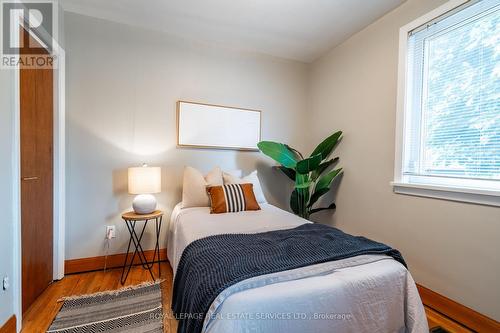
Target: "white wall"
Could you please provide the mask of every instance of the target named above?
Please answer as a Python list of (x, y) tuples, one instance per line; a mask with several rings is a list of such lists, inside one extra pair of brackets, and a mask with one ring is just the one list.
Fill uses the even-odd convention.
[[(241, 168), (248, 172), (256, 168), (260, 171), (271, 202), (287, 207), (288, 191), (281, 186), (272, 186), (288, 182), (284, 176), (270, 169), (271, 161), (259, 153), (176, 148), (175, 102), (179, 99), (243, 107), (262, 110), (263, 139), (284, 141), (302, 149), (301, 140), (306, 137), (303, 128), (305, 120), (307, 72), (306, 66), (299, 63), (256, 54), (245, 53), (179, 40), (162, 34), (74, 14), (65, 13), (67, 71), (67, 153), (66, 259), (104, 255), (105, 224), (118, 225), (118, 238), (112, 242), (110, 253), (125, 252), (129, 235), (120, 217), (121, 212), (130, 209), (133, 196), (127, 194), (127, 167), (146, 163), (163, 167), (163, 193), (157, 197), (168, 218), (175, 204), (181, 200), (182, 165), (191, 165), (206, 171), (217, 165), (227, 169)], [(153, 230), (149, 229), (147, 236), (148, 248), (152, 248)]]
[[(14, 231), (12, 201), (12, 181), (13, 175), (12, 171), (13, 125), (13, 70), (0, 70), (0, 185), (0, 212), (2, 212), (2, 216), (0, 220), (0, 321), (0, 327), (4, 324), (7, 319), (14, 314), (14, 287), (15, 283), (14, 272)], [(11, 287), (6, 291), (3, 290), (1, 283), (5, 276), (9, 276)]]
[(433, 0), (410, 0), (334, 49), (311, 66), (310, 86), (310, 130), (316, 142), (334, 130), (341, 129), (346, 133), (338, 151), (345, 171), (337, 198), (337, 210), (333, 217), (322, 215), (319, 219), (351, 233), (363, 235), (389, 244), (401, 250), (417, 282), (491, 317), (500, 320), (500, 290), (498, 286), (500, 274), (500, 209), (491, 207), (394, 194), (389, 183), (393, 179), (394, 159), (398, 44), (399, 28), (445, 2)]

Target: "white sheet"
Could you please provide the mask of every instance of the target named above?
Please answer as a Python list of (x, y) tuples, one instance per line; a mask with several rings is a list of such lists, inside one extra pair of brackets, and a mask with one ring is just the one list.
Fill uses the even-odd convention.
[[(410, 274), (401, 264), (386, 256), (374, 255), (366, 255), (257, 277), (243, 281), (228, 288), (216, 298), (212, 304), (204, 324), (204, 333), (236, 333), (257, 332), (261, 333), (354, 332), (429, 332), (424, 310), (414, 282)], [(223, 214), (209, 214), (209, 207), (202, 207), (182, 209), (178, 206), (173, 210), (168, 236), (168, 255), (175, 273), (182, 252), (187, 245), (197, 239), (216, 234), (229, 233), (255, 233), (273, 230), (292, 228), (309, 222), (269, 204), (262, 204), (260, 211)]]
[(308, 221), (287, 212), (269, 204), (260, 204), (262, 209), (258, 211), (246, 211), (237, 213), (217, 214), (210, 214), (210, 207), (195, 207), (182, 209), (180, 205), (177, 205), (172, 212), (168, 235), (167, 252), (170, 262), (175, 273), (181, 255), (185, 247), (195, 240), (216, 234), (231, 233), (256, 233), (274, 230), (294, 228), (295, 227), (308, 222)]

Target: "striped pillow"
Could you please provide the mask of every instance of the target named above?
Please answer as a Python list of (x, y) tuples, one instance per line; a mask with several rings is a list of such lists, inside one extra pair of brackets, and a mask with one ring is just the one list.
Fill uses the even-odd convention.
[(210, 198), (211, 206), (210, 212), (214, 214), (255, 210), (260, 210), (260, 207), (257, 202), (253, 190), (253, 184), (228, 184), (220, 186), (213, 186), (207, 187), (207, 192)]

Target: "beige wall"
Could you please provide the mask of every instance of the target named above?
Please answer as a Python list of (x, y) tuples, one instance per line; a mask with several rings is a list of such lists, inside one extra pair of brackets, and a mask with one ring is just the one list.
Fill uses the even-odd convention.
[(393, 179), (395, 134), (398, 40), (399, 28), (445, 2), (433, 0), (410, 0), (395, 10), (355, 35), (313, 64), (311, 70), (309, 90), (310, 94), (310, 130), (316, 142), (334, 130), (341, 129), (346, 133), (338, 151), (345, 171), (337, 198), (337, 210), (333, 218), (323, 214), (319, 219), (351, 233), (364, 235), (387, 243), (401, 250), (417, 282), (498, 320), (500, 319), (500, 240), (500, 208), (394, 194), (389, 183)]
[[(104, 255), (105, 225), (117, 225), (118, 238), (112, 241), (109, 253), (125, 252), (128, 234), (120, 217), (121, 212), (130, 208), (133, 196), (127, 194), (127, 168), (145, 162), (163, 167), (163, 192), (157, 198), (168, 219), (171, 209), (181, 199), (182, 165), (191, 165), (205, 171), (217, 165), (227, 169), (243, 169), (248, 172), (257, 168), (261, 174), (269, 201), (286, 207), (287, 189), (277, 185), (287, 181), (268, 167), (273, 163), (259, 153), (176, 148), (175, 102), (179, 99), (243, 107), (262, 110), (263, 139), (286, 141), (301, 149), (302, 129), (306, 104), (307, 67), (303, 64), (255, 54), (243, 53), (207, 45), (186, 42), (162, 34), (74, 14), (65, 13), (67, 69), (67, 186), (66, 259)], [(147, 247), (152, 249), (153, 229), (149, 229), (146, 237)]]

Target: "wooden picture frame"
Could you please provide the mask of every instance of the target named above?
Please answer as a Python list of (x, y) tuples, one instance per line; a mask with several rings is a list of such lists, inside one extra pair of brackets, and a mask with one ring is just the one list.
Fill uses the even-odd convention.
[(177, 119), (177, 147), (184, 148), (221, 149), (225, 149), (245, 151), (258, 151), (257, 144), (261, 139), (261, 111), (252, 109), (194, 102), (180, 100), (177, 103), (176, 111)]

